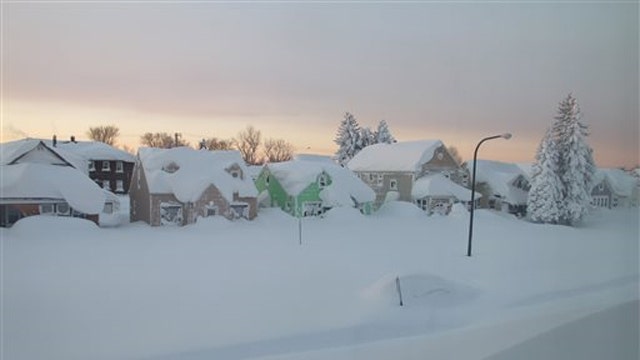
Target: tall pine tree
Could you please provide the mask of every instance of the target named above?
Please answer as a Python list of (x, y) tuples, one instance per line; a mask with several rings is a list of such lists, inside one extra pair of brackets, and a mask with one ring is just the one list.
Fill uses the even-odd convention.
[(556, 224), (560, 222), (562, 211), (562, 183), (557, 174), (558, 153), (553, 140), (551, 132), (548, 130), (542, 140), (538, 148), (536, 155), (536, 160), (532, 169), (531, 187), (528, 194), (527, 205), (527, 211), (530, 218), (533, 222)]
[(374, 135), (375, 135), (375, 143), (385, 143), (390, 144), (396, 142), (395, 138), (391, 135), (390, 131), (387, 124), (385, 120), (381, 120), (378, 125), (377, 129)]
[[(587, 213), (591, 202), (591, 187), (595, 171), (592, 150), (585, 140), (589, 134), (587, 126), (581, 122), (581, 113), (575, 98), (570, 94), (560, 102), (553, 126), (542, 141), (547, 143), (539, 148), (544, 154), (540, 157), (547, 162), (549, 158), (556, 158), (554, 173), (560, 184), (560, 200), (558, 208), (559, 214), (557, 223), (569, 225), (577, 225)], [(548, 169), (537, 159), (536, 165), (533, 176), (528, 205), (531, 219), (535, 221), (546, 222), (556, 222), (554, 221), (547, 221), (546, 217), (534, 215), (545, 200), (537, 194), (542, 191), (540, 187), (551, 187), (556, 180), (549, 180), (554, 177), (548, 174)], [(553, 193), (555, 189), (544, 190)], [(536, 185), (535, 191), (531, 193)]]
[(556, 121), (552, 129), (559, 155), (558, 168), (558, 174), (563, 184), (563, 213), (561, 217), (561, 222), (568, 225), (574, 225), (580, 222), (587, 213), (591, 202), (591, 187), (595, 171), (595, 166), (592, 154), (592, 150), (585, 140), (589, 134), (587, 126), (581, 122), (581, 113), (575, 98), (570, 93), (559, 105), (558, 114), (555, 118)]
[(353, 115), (347, 112), (338, 129), (334, 142), (338, 145), (338, 149), (335, 155), (339, 164), (343, 166), (363, 148), (360, 127)]

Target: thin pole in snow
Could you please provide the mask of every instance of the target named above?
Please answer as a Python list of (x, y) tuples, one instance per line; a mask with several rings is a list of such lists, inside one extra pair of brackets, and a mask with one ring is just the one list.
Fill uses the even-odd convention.
[(302, 217), (299, 217), (298, 225), (299, 241), (299, 245), (302, 245)]
[(403, 301), (399, 277), (396, 277), (395, 281), (396, 285), (397, 293), (398, 291), (399, 301), (399, 305), (402, 306), (403, 306)]

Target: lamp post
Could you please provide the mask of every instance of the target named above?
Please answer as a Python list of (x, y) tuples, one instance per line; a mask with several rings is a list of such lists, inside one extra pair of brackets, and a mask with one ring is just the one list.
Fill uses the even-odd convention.
[(469, 234), (468, 239), (468, 243), (467, 256), (471, 258), (472, 248), (472, 244), (473, 224), (475, 204), (475, 193), (476, 173), (476, 169), (477, 155), (480, 145), (486, 141), (499, 138), (502, 138), (506, 140), (510, 139), (512, 135), (509, 133), (503, 133), (505, 134), (491, 136), (483, 138), (477, 145), (474, 152), (473, 164), (472, 177), (472, 188), (470, 214)]

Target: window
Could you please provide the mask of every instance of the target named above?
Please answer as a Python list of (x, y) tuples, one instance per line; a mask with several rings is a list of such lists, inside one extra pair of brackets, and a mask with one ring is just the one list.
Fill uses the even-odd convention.
[(377, 174), (377, 184), (378, 186), (382, 186), (383, 184), (383, 174)]
[(369, 181), (372, 182), (375, 180), (375, 175), (371, 173), (369, 175)]
[(111, 202), (106, 202), (104, 205), (103, 209), (103, 213), (108, 214), (112, 214), (113, 212), (113, 203)]
[(180, 166), (174, 162), (173, 161), (169, 163), (164, 165), (163, 165), (162, 169), (163, 171), (171, 174), (172, 173), (174, 173), (179, 170)]
[(110, 189), (110, 184), (109, 180), (103, 180), (102, 183), (102, 188), (105, 189)]
[(116, 164), (116, 172), (121, 173), (124, 171), (123, 168), (123, 162), (121, 161), (117, 161)]
[(240, 178), (240, 171), (238, 170), (232, 170), (231, 172), (231, 176), (234, 178)]
[(123, 180), (117, 180), (116, 183), (116, 191), (119, 192), (124, 192), (123, 184)]
[(88, 163), (88, 168), (89, 172), (94, 172), (95, 170), (95, 162), (90, 160)]
[(54, 205), (52, 204), (43, 204), (41, 205), (40, 206), (40, 214), (53, 214), (54, 210)]
[(269, 185), (270, 181), (270, 175), (267, 175), (265, 180), (265, 184), (268, 185)]
[(217, 210), (218, 210), (217, 206), (213, 205), (207, 205), (205, 208), (205, 217), (214, 216), (217, 214)]
[(110, 162), (108, 161), (102, 161), (102, 171), (110, 171)]
[(598, 191), (602, 192), (603, 190), (604, 192), (604, 183), (600, 183), (598, 186)]
[(182, 225), (183, 219), (183, 215), (182, 206), (177, 203), (170, 202), (164, 203), (164, 202), (160, 204), (160, 214), (161, 218), (160, 221), (162, 225)]
[(70, 208), (68, 204), (66, 203), (60, 203), (56, 204), (56, 213), (59, 215), (70, 215)]
[(390, 182), (390, 190), (398, 190), (398, 186), (397, 186), (398, 184), (396, 179), (391, 179)]

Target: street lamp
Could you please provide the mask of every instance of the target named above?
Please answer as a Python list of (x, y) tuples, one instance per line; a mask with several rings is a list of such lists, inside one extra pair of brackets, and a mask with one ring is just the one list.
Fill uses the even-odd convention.
[(469, 234), (468, 239), (468, 245), (467, 256), (471, 258), (472, 246), (473, 222), (474, 217), (475, 199), (476, 168), (477, 156), (478, 150), (482, 143), (489, 140), (500, 138), (507, 140), (513, 136), (509, 133), (504, 133), (504, 134), (487, 137), (482, 139), (477, 145), (474, 152), (473, 164), (472, 179), (472, 188), (470, 214)]

